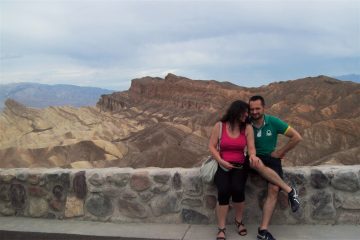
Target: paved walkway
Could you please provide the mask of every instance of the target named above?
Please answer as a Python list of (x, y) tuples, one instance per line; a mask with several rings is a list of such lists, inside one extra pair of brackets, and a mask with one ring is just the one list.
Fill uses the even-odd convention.
[[(167, 224), (157, 224), (131, 223), (127, 224), (119, 223), (111, 223), (84, 221), (66, 220), (54, 220), (16, 217), (0, 217), (0, 240), (86, 240), (146, 240), (150, 239), (175, 240), (211, 240), (215, 239), (216, 231), (216, 226), (212, 225)], [(346, 240), (360, 240), (360, 225), (273, 225), (270, 230), (278, 240)], [(256, 239), (256, 225), (247, 225), (249, 234), (245, 237), (240, 237), (235, 231), (235, 226), (228, 226), (227, 235), (227, 240), (241, 240)]]

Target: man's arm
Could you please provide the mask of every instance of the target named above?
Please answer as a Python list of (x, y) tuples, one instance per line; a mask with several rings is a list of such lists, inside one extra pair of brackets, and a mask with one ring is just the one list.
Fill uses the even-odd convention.
[(290, 138), (286, 145), (285, 145), (279, 149), (271, 153), (271, 156), (277, 158), (283, 158), (286, 154), (289, 151), (295, 147), (302, 139), (301, 135), (293, 128), (292, 127), (288, 127), (290, 128), (286, 131), (284, 135)]

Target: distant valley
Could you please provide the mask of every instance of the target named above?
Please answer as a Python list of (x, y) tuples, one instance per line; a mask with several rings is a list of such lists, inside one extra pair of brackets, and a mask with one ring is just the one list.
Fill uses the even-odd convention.
[(66, 85), (62, 84), (52, 85), (33, 83), (15, 83), (11, 84), (0, 84), (0, 112), (4, 107), (4, 102), (9, 98), (17, 101), (29, 107), (42, 108), (52, 106), (63, 106), (67, 105), (76, 107), (87, 106), (94, 106), (102, 94), (108, 94), (113, 92), (112, 90), (90, 87), (83, 87), (71, 85)]

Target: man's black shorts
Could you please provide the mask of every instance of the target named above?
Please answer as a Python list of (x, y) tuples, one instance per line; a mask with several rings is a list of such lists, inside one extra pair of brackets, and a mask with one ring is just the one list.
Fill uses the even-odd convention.
[[(266, 166), (272, 169), (273, 170), (283, 179), (283, 174), (282, 163), (280, 158), (276, 158), (266, 155), (257, 155), (262, 161), (264, 164)], [(246, 156), (246, 165), (248, 168), (250, 164), (249, 161), (249, 156)], [(253, 169), (250, 168), (250, 172), (258, 173), (257, 172), (257, 171)]]
[(283, 174), (282, 163), (280, 158), (275, 158), (271, 156), (265, 155), (257, 155), (262, 161), (264, 164), (266, 166), (272, 169), (283, 179)]

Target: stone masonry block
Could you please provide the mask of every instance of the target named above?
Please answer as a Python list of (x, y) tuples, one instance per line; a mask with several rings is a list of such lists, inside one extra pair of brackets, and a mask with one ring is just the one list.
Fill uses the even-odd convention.
[(148, 172), (144, 171), (145, 172), (137, 172), (132, 175), (130, 179), (130, 187), (134, 190), (140, 192), (150, 188), (151, 184), (151, 183)]
[(340, 171), (338, 172), (337, 172), (331, 182), (331, 184), (335, 189), (352, 192), (359, 190), (359, 180), (358, 176), (355, 172), (349, 171)]
[(316, 189), (321, 189), (325, 188), (330, 184), (330, 180), (327, 175), (325, 175), (322, 171), (317, 169), (312, 169), (314, 170), (311, 170), (310, 180), (311, 186), (315, 188)]

